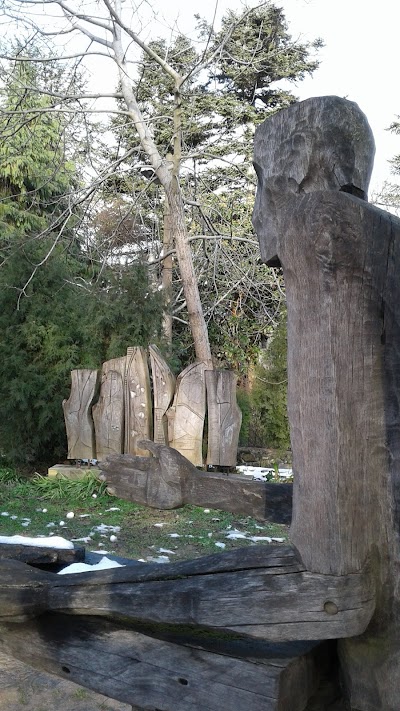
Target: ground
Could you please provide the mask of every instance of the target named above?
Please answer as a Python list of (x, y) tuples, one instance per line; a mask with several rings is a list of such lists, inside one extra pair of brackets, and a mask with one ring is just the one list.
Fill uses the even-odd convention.
[(64, 711), (131, 711), (131, 707), (83, 688), (71, 682), (65, 681), (44, 673), (39, 672), (23, 663), (4, 655), (0, 651), (0, 711), (56, 711), (59, 707)]

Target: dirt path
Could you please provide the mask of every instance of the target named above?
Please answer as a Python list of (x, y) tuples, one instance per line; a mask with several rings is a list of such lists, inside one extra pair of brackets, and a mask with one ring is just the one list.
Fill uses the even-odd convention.
[(75, 684), (38, 671), (0, 652), (0, 711), (56, 711), (60, 709), (64, 711), (131, 711), (132, 707), (88, 690)]

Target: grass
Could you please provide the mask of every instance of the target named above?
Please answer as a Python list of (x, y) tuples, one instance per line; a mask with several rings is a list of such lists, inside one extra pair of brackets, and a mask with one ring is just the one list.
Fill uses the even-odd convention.
[[(252, 536), (267, 536), (287, 539), (287, 528), (282, 525), (259, 522), (249, 517), (240, 516), (217, 510), (188, 506), (170, 511), (153, 509), (107, 495), (104, 484), (89, 475), (82, 480), (50, 479), (45, 477), (23, 478), (10, 469), (0, 469), (0, 515), (0, 526), (0, 535), (59, 535), (70, 540), (75, 539), (88, 550), (103, 550), (125, 557), (147, 559), (161, 555), (168, 555), (171, 561), (192, 558), (224, 550), (215, 543), (225, 543), (225, 550), (254, 544), (250, 539), (230, 540), (226, 537), (229, 531), (236, 530)], [(110, 535), (117, 537), (116, 541), (110, 541)], [(72, 519), (66, 516), (71, 512), (75, 515)]]

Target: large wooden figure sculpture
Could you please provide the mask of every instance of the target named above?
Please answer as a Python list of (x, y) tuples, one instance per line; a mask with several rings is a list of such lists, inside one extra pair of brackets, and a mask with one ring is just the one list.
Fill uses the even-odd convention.
[(168, 438), (171, 446), (187, 458), (193, 465), (202, 466), (203, 462), (202, 448), (206, 403), (205, 379), (204, 374), (205, 366), (202, 362), (187, 366), (177, 378), (175, 395), (173, 404), (167, 413), (168, 421)]
[(269, 119), (258, 129), (255, 144), (255, 165), (259, 181), (254, 221), (264, 262), (283, 265), (288, 305), (288, 402), (295, 480), (291, 538), (309, 572), (338, 576), (356, 574), (369, 565), (376, 591), (377, 608), (373, 622), (363, 637), (339, 643), (344, 677), (352, 708), (362, 711), (395, 711), (400, 705), (400, 610), (398, 594), (399, 577), (400, 447), (400, 221), (367, 203), (366, 198), (374, 151), (373, 138), (366, 119), (355, 104), (332, 96), (305, 101)]
[[(365, 118), (356, 105), (333, 96), (304, 101), (270, 118), (256, 131), (255, 160), (259, 183), (254, 219), (264, 261), (283, 267), (288, 299), (289, 407), (295, 481), (291, 538), (294, 545), (247, 548), (167, 566), (141, 564), (133, 568), (58, 578), (13, 561), (0, 563), (0, 640), (10, 654), (124, 701), (163, 711), (310, 711), (306, 703), (321, 665), (324, 647), (304, 647), (302, 640), (337, 640), (344, 696), (351, 711), (398, 711), (400, 701), (399, 512), (400, 508), (400, 221), (365, 202), (373, 154), (373, 139)], [(173, 489), (180, 482), (166, 475), (165, 483)], [(163, 453), (154, 444), (155, 468)], [(312, 703), (312, 710), (326, 711), (327, 706)], [(144, 650), (150, 654), (150, 670), (146, 668)]]
[(237, 457), (238, 443), (242, 417), (241, 411), (237, 404), (236, 395), (236, 375), (233, 371), (225, 370), (205, 371), (208, 411), (208, 441), (207, 464), (216, 466), (235, 467), (237, 463)]
[(168, 444), (168, 423), (166, 414), (173, 398), (175, 387), (175, 377), (156, 346), (149, 346), (149, 352), (151, 365), (153, 385), (154, 407), (154, 428), (153, 441), (157, 444)]
[(97, 458), (102, 461), (108, 454), (118, 454), (123, 451), (124, 441), (124, 390), (126, 363), (126, 358), (122, 357), (105, 362), (102, 367), (100, 393), (99, 399), (92, 409), (95, 431)]
[(149, 374), (146, 349), (138, 347), (129, 347), (127, 351), (126, 362), (124, 399), (125, 413), (125, 432), (124, 453), (143, 456), (148, 456), (147, 450), (142, 450), (137, 443), (143, 438), (150, 439), (152, 432), (152, 406)]
[(95, 447), (94, 426), (93, 420), (91, 414), (91, 408), (96, 392), (98, 374), (98, 370), (81, 369), (71, 371), (71, 393), (69, 398), (62, 403), (63, 407), (68, 443), (68, 459), (94, 459), (96, 455)]

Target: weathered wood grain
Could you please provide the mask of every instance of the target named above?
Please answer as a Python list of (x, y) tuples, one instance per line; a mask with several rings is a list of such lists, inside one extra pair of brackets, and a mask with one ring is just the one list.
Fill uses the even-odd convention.
[(102, 367), (100, 393), (99, 399), (92, 409), (95, 431), (97, 459), (102, 460), (109, 454), (117, 454), (123, 452), (124, 432), (124, 387), (126, 364), (126, 356), (105, 362)]
[(34, 566), (43, 566), (69, 564), (73, 562), (82, 562), (85, 557), (85, 548), (78, 546), (71, 549), (60, 549), (48, 547), (31, 546), (15, 544), (0, 544), (0, 560), (13, 559)]
[(236, 400), (236, 388), (237, 376), (233, 371), (225, 370), (207, 370), (205, 376), (207, 397), (208, 439), (207, 464), (217, 466), (235, 467), (237, 463), (237, 449), (242, 418), (242, 414)]
[(124, 389), (125, 423), (124, 453), (142, 456), (148, 456), (148, 451), (140, 448), (138, 442), (142, 439), (151, 439), (152, 433), (152, 402), (146, 349), (138, 347), (129, 347), (127, 351)]
[(196, 466), (202, 466), (203, 462), (202, 446), (206, 404), (205, 381), (204, 372), (206, 366), (202, 363), (197, 363), (187, 367), (177, 378), (175, 394), (173, 404), (167, 413), (168, 421), (168, 433), (170, 446), (178, 451)]
[(100, 478), (108, 482), (110, 493), (135, 502), (161, 509), (171, 509), (187, 504), (210, 507), (251, 516), (261, 520), (269, 520), (279, 523), (290, 523), (292, 514), (292, 484), (273, 484), (251, 480), (248, 476), (205, 472), (200, 471), (176, 450), (149, 442), (143, 442), (141, 446), (145, 446), (155, 455), (150, 461), (143, 458), (124, 455), (110, 456), (100, 464), (101, 473)]
[(149, 346), (149, 351), (152, 374), (153, 390), (154, 426), (153, 440), (155, 443), (168, 445), (168, 423), (166, 413), (171, 404), (175, 390), (175, 377), (156, 346)]
[(211, 630), (230, 631), (245, 636), (276, 641), (332, 639), (360, 634), (366, 629), (375, 608), (375, 598), (368, 571), (347, 576), (333, 576), (313, 574), (305, 570), (294, 549), (288, 546), (262, 546), (215, 555), (207, 558), (164, 566), (147, 564), (90, 573), (58, 576), (31, 569), (15, 561), (0, 562), (0, 621), (17, 621), (50, 611), (83, 615), (106, 616), (111, 619), (160, 625), (185, 626)]
[(398, 602), (400, 483), (400, 311), (400, 220), (365, 202), (373, 156), (373, 139), (367, 121), (356, 105), (336, 97), (321, 97), (304, 101), (266, 121), (256, 132), (255, 163), (259, 181), (254, 219), (263, 260), (282, 266), (285, 279), (288, 311), (288, 407), (293, 455), (294, 495), (291, 537), (308, 570), (325, 574), (347, 575), (360, 569), (368, 558), (371, 562), (378, 599), (377, 614), (368, 632), (358, 640), (339, 643), (342, 668), (351, 707), (363, 711), (397, 711), (400, 694), (400, 618)]
[(71, 390), (70, 397), (62, 403), (64, 414), (68, 445), (67, 459), (92, 459), (96, 458), (94, 431), (94, 425), (91, 413), (92, 404), (96, 394), (98, 375), (98, 370), (81, 369), (71, 371)]
[[(2, 648), (15, 657), (41, 670), (57, 675), (125, 703), (134, 704), (135, 708), (173, 711), (303, 711), (309, 698), (315, 690), (319, 677), (320, 646), (313, 643), (294, 645), (274, 645), (256, 644), (252, 651), (255, 658), (248, 660), (245, 649), (241, 659), (229, 656), (229, 642), (218, 638), (208, 644), (216, 651), (203, 651), (152, 638), (106, 620), (75, 619), (58, 614), (48, 614), (23, 626), (1, 626)], [(235, 650), (238, 657), (240, 652), (236, 643)], [(196, 639), (191, 640), (196, 647)]]

